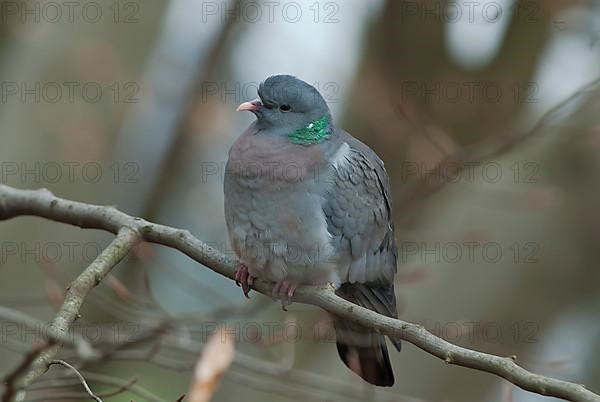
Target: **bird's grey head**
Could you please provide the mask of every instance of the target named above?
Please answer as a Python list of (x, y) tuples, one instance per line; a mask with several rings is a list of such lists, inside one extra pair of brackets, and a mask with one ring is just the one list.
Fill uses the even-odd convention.
[(288, 75), (275, 75), (266, 79), (258, 88), (259, 99), (244, 103), (238, 107), (238, 111), (250, 111), (256, 115), (258, 128), (282, 135), (287, 135), (292, 142), (304, 145), (309, 145), (327, 140), (332, 132), (330, 111), (325, 101), (315, 87), (295, 77)]

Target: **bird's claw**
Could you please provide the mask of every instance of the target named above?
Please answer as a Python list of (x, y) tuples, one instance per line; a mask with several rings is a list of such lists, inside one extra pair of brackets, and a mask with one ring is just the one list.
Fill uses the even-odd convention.
[(238, 287), (241, 286), (245, 297), (249, 299), (249, 293), (253, 285), (256, 278), (249, 273), (247, 265), (240, 264), (236, 270), (235, 275), (235, 282)]
[(280, 300), (284, 311), (287, 311), (287, 306), (291, 305), (292, 301), (291, 300), (298, 286), (298, 283), (288, 280), (283, 280), (276, 283), (272, 290), (272, 296), (273, 300)]

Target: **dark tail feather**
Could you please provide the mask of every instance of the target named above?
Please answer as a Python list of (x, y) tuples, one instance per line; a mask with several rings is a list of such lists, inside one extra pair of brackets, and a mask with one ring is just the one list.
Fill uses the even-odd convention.
[[(344, 327), (348, 321), (334, 320), (337, 334), (337, 350), (345, 365), (369, 383), (379, 386), (392, 386), (394, 383), (394, 376), (385, 342), (385, 338), (371, 331), (367, 332), (363, 329), (358, 330)], [(363, 339), (360, 343), (366, 346), (356, 346), (354, 340), (361, 337), (361, 334)], [(348, 338), (354, 338), (349, 343)], [(371, 338), (368, 342), (364, 338)]]
[[(392, 386), (394, 382), (394, 377), (388, 354), (385, 337), (367, 328), (349, 321), (334, 317), (334, 323), (336, 331), (338, 352), (345, 365), (369, 383), (379, 386)], [(344, 284), (336, 293), (347, 300), (390, 317), (397, 317), (393, 287), (372, 287), (361, 284)], [(396, 349), (400, 351), (400, 341), (392, 340)]]

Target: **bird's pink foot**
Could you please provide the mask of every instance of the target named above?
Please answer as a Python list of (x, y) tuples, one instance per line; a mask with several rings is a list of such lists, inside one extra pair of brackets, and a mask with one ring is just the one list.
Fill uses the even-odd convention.
[(291, 304), (291, 300), (299, 284), (295, 282), (286, 279), (276, 283), (272, 290), (272, 298), (275, 300), (280, 300), (282, 304), (282, 308), (286, 311), (286, 306)]
[(249, 294), (251, 287), (254, 283), (255, 277), (250, 274), (247, 265), (240, 264), (236, 270), (235, 275), (235, 282), (237, 286), (241, 286), (245, 297), (249, 298), (248, 294)]

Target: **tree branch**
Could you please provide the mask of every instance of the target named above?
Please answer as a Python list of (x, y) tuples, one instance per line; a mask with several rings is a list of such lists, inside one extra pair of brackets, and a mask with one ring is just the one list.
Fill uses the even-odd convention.
[(21, 363), (8, 375), (1, 381), (5, 384), (5, 391), (2, 397), (2, 402), (11, 402), (17, 394), (18, 390), (15, 383), (29, 368), (33, 362), (39, 355), (44, 350), (50, 346), (47, 342), (41, 344), (36, 346), (30, 351), (26, 355)]
[[(101, 229), (117, 234), (117, 238), (73, 283), (82, 285), (70, 288), (61, 309), (53, 321), (59, 324), (58, 328), (64, 332), (75, 319), (87, 293), (102, 280), (112, 267), (118, 263), (139, 238), (152, 243), (161, 244), (178, 250), (223, 276), (233, 279), (237, 262), (234, 258), (224, 255), (193, 236), (187, 231), (152, 223), (126, 214), (113, 207), (87, 204), (58, 198), (46, 190), (20, 190), (0, 184), (0, 221), (23, 215), (33, 215), (85, 228)], [(526, 390), (540, 394), (577, 402), (600, 402), (600, 396), (588, 390), (584, 386), (535, 374), (528, 371), (516, 364), (515, 357), (501, 357), (472, 350), (454, 345), (428, 332), (423, 326), (383, 316), (372, 311), (351, 303), (336, 295), (332, 287), (301, 287), (295, 293), (293, 301), (319, 306), (333, 314), (361, 324), (386, 335), (404, 340), (449, 363), (495, 374)], [(42, 354), (22, 385), (26, 385), (44, 372), (58, 350), (53, 348)], [(253, 289), (270, 296), (273, 283), (257, 280)]]
[[(32, 363), (31, 368), (17, 383), (16, 389), (23, 389), (34, 380), (46, 372), (62, 345), (61, 339), (67, 338), (69, 329), (78, 317), (83, 302), (91, 289), (98, 285), (111, 270), (115, 266), (123, 259), (135, 244), (139, 238), (138, 232), (124, 225), (117, 231), (117, 236), (111, 243), (68, 287), (63, 304), (47, 329), (48, 338), (52, 346), (40, 352)], [(0, 217), (4, 216), (5, 206), (5, 197), (0, 195)], [(45, 190), (44, 194), (48, 197), (52, 197), (50, 193)], [(49, 205), (52, 209), (52, 200)], [(0, 191), (6, 186), (1, 186)]]
[(55, 365), (61, 365), (73, 371), (83, 386), (85, 390), (89, 397), (97, 402), (103, 402), (101, 398), (92, 391), (84, 377), (75, 367), (68, 363), (62, 360), (54, 360), (49, 362), (48, 366)]

